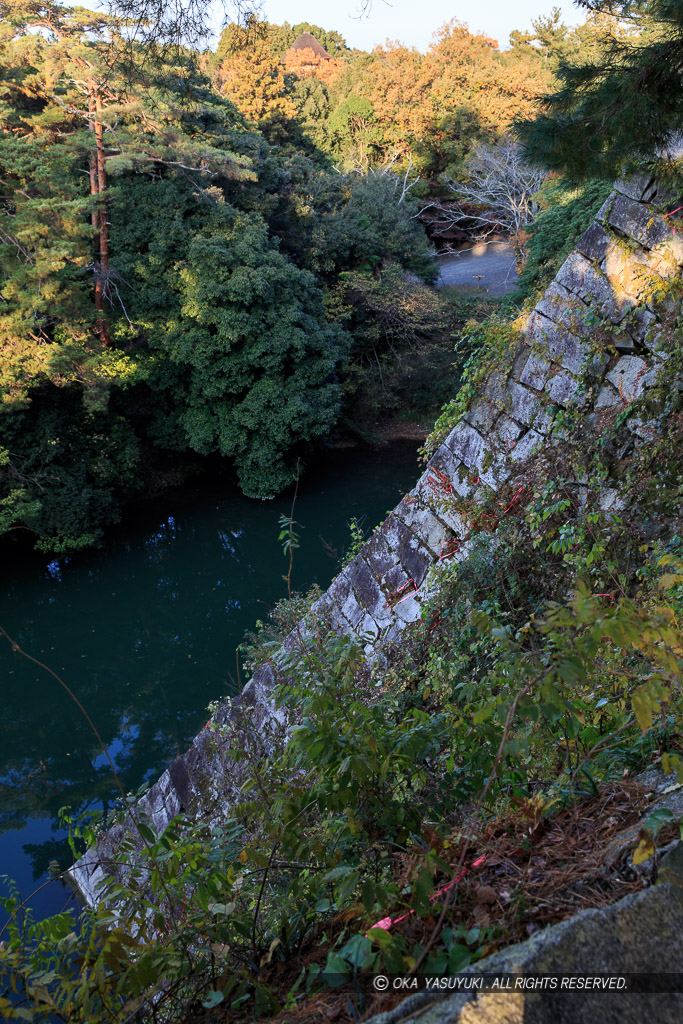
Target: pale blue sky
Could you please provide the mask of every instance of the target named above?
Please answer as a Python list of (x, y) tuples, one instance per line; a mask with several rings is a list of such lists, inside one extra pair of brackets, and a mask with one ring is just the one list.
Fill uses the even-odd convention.
[[(263, 0), (262, 13), (270, 22), (281, 23), (286, 20), (293, 24), (304, 21), (340, 31), (350, 46), (368, 50), (388, 39), (400, 41), (424, 51), (430, 43), (433, 33), (452, 17), (467, 24), (472, 32), (482, 32), (496, 39), (501, 47), (506, 46), (510, 32), (515, 28), (523, 30), (530, 28), (532, 19), (547, 14), (557, 5), (561, 10), (566, 24), (577, 24), (585, 20), (584, 15), (568, 0), (478, 0), (474, 3), (463, 0), (392, 0), (391, 5), (381, 0), (373, 0), (369, 15), (358, 18), (359, 0), (300, 0)], [(221, 18), (218, 14), (214, 23), (219, 26)]]

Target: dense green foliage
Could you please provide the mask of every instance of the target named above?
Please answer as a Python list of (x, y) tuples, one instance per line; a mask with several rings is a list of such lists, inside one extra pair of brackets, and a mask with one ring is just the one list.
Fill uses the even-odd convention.
[(525, 244), (526, 260), (521, 270), (518, 290), (524, 298), (531, 296), (548, 285), (571, 250), (575, 242), (591, 223), (600, 207), (611, 191), (612, 183), (605, 181), (591, 181), (577, 188), (572, 188), (565, 180), (550, 178), (544, 185), (537, 196), (542, 209), (528, 229)]
[[(544, 110), (534, 119), (517, 127), (529, 157), (547, 167), (568, 174), (575, 180), (600, 177), (613, 178), (644, 159), (652, 160), (657, 152), (664, 154), (670, 145), (678, 146), (683, 125), (683, 10), (678, 0), (581, 0), (582, 6), (613, 19), (616, 27), (598, 52), (586, 54), (587, 59), (572, 62), (560, 60), (557, 70), (559, 89), (545, 97)], [(617, 30), (624, 21), (631, 26), (631, 33)]]
[(30, 531), (44, 550), (62, 551), (91, 544), (117, 515), (121, 498), (144, 486), (143, 467), (154, 462), (154, 451), (228, 456), (247, 495), (270, 497), (292, 481), (297, 449), (331, 433), (352, 396), (345, 384), (349, 352), (364, 353), (363, 339), (354, 340), (327, 308), (344, 272), (381, 276), (385, 262), (433, 281), (435, 264), (427, 241), (394, 177), (335, 173), (313, 154), (270, 145), (212, 85), (189, 52), (150, 61), (124, 44), (116, 19), (53, 5), (38, 8), (8, 0), (0, 46), (0, 115), (7, 129), (0, 139), (3, 223), (0, 235), (0, 386), (2, 390), (0, 491), (2, 531)]

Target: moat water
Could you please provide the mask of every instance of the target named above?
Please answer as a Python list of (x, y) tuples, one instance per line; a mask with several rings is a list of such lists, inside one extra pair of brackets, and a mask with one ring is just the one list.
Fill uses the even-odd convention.
[[(207, 719), (207, 704), (239, 689), (236, 650), (244, 635), (286, 592), (287, 560), (278, 541), (278, 516), (290, 514), (291, 492), (270, 503), (243, 498), (230, 483), (207, 479), (128, 509), (121, 525), (109, 531), (101, 549), (58, 558), (5, 549), (0, 590), (0, 624), (21, 649), (57, 673), (81, 701), (101, 735), (127, 792), (155, 778), (185, 748)], [(59, 827), (59, 809), (68, 805), (73, 815), (111, 806), (117, 795), (110, 768), (85, 718), (53, 676), (15, 651), (0, 636), (0, 874), (14, 879), (24, 897), (44, 883), (51, 860), (68, 867), (71, 858), (64, 829)], [(350, 542), (349, 520), (356, 516), (368, 532), (383, 519), (418, 476), (415, 441), (372, 451), (334, 450), (303, 474), (294, 515), (301, 543), (295, 555), (293, 586), (303, 592), (316, 582), (324, 589), (339, 569), (339, 561)], [(61, 909), (69, 891), (52, 882), (30, 900), (39, 917)]]

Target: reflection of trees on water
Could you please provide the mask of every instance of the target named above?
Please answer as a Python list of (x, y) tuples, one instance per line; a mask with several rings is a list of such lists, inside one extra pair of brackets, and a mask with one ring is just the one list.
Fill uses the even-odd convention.
[[(0, 830), (21, 829), (32, 818), (57, 820), (59, 809), (67, 804), (75, 815), (89, 808), (103, 807), (106, 814), (118, 794), (110, 768), (87, 722), (55, 680), (6, 649), (0, 650), (0, 673), (6, 682), (0, 716)], [(128, 667), (101, 664), (80, 672), (76, 684), (68, 668), (62, 672), (93, 719), (116, 765), (124, 790), (137, 789), (144, 779), (162, 770), (185, 746), (195, 731), (202, 703), (195, 688), (178, 686), (178, 663), (183, 656), (172, 636), (159, 642), (160, 622), (152, 626), (153, 613), (145, 607), (137, 618), (137, 629), (124, 646), (150, 654)], [(41, 874), (56, 854), (53, 839), (28, 847), (35, 874)], [(14, 637), (24, 650), (36, 650), (31, 628)], [(160, 648), (167, 650), (167, 666), (158, 666)], [(69, 850), (58, 843), (61, 863)], [(151, 661), (157, 663), (154, 672), (148, 670)], [(169, 588), (179, 587), (177, 581), (169, 581)]]
[[(203, 710), (210, 701), (235, 690), (235, 647), (263, 613), (263, 600), (275, 601), (284, 594), (282, 553), (277, 540), (278, 515), (290, 512), (291, 494), (268, 505), (232, 495), (228, 500), (210, 490), (198, 508), (196, 493), (186, 514), (169, 515), (166, 496), (163, 513), (112, 540), (104, 552), (83, 552), (50, 561), (18, 549), (5, 552), (0, 590), (0, 623), (25, 652), (45, 662), (74, 691), (95, 723), (119, 771), (124, 791), (136, 791), (145, 779), (154, 780), (177, 754), (183, 752), (206, 718)], [(13, 652), (8, 643), (0, 641), (0, 873), (11, 873), (16, 847), (7, 833), (33, 822), (32, 843), (23, 844), (37, 874), (42, 874), (51, 859), (68, 862), (70, 854), (46, 822), (57, 823), (59, 808), (69, 805), (73, 816), (89, 809), (111, 808), (117, 794), (111, 772), (86, 721), (54, 678)], [(299, 521), (318, 525), (340, 550), (348, 539), (348, 519), (366, 513), (370, 522), (380, 521), (390, 499), (413, 482), (414, 446), (399, 446), (380, 453), (337, 452), (333, 475), (325, 462), (320, 480), (309, 474), (299, 494)], [(314, 529), (305, 533), (295, 569), (297, 585), (304, 590), (317, 579), (326, 584), (333, 567)], [(45, 841), (35, 841), (44, 826)]]

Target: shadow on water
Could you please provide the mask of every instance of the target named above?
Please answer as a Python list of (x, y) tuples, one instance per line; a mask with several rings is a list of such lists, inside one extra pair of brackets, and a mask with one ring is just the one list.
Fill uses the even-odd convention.
[[(277, 539), (279, 515), (290, 513), (291, 493), (270, 503), (248, 500), (217, 478), (190, 485), (129, 511), (123, 523), (108, 535), (104, 549), (57, 558), (16, 551), (3, 554), (4, 581), (0, 586), (0, 623), (22, 649), (49, 665), (74, 690), (99, 729), (126, 790), (136, 790), (185, 749), (206, 718), (209, 702), (238, 689), (235, 651), (244, 634), (286, 591), (282, 577), (288, 567)], [(23, 894), (29, 892), (53, 859), (65, 866), (71, 861), (64, 833), (57, 825), (58, 810), (68, 804), (73, 813), (110, 807), (116, 796), (109, 766), (86, 722), (53, 677), (17, 655), (3, 639), (0, 648), (3, 699), (0, 708), (0, 873), (16, 879)], [(335, 450), (302, 477), (295, 515), (302, 541), (295, 558), (293, 586), (299, 590), (329, 583), (350, 540), (348, 521), (363, 516), (368, 529), (378, 523), (417, 477), (415, 442), (405, 442), (377, 451)], [(60, 909), (65, 893), (47, 890), (35, 901), (38, 914)]]

